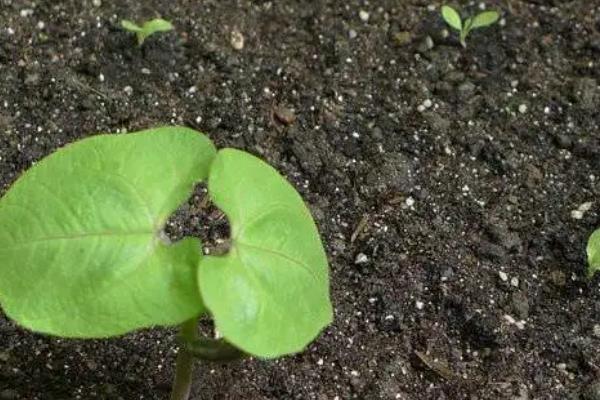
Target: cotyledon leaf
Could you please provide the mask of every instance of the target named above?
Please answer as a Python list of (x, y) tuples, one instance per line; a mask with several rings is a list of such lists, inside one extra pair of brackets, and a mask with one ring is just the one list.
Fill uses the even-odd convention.
[(473, 29), (484, 27), (488, 26), (493, 24), (499, 19), (500, 15), (497, 11), (485, 11), (480, 13), (473, 18), (470, 28)]
[(107, 337), (154, 325), (174, 325), (202, 313), (204, 309), (198, 291), (195, 271), (200, 255), (200, 242), (195, 239), (185, 239), (170, 246), (161, 239), (162, 228), (170, 214), (189, 197), (195, 184), (207, 177), (210, 164), (216, 152), (212, 142), (202, 134), (183, 127), (163, 127), (130, 134), (93, 136), (62, 148), (39, 162), (20, 177), (0, 201), (0, 303), (5, 313), (21, 325), (34, 331), (67, 337)]
[(209, 194), (212, 200), (229, 218), (231, 229), (230, 251), (224, 256), (206, 256), (202, 258), (198, 272), (198, 280), (204, 303), (215, 319), (216, 327), (226, 340), (250, 354), (268, 358), (301, 351), (326, 326), (332, 321), (332, 309), (329, 296), (328, 263), (318, 232), (309, 211), (295, 189), (274, 169), (259, 159), (247, 153), (232, 149), (223, 149), (217, 153), (209, 175)]
[(445, 5), (441, 7), (441, 12), (444, 19), (451, 27), (459, 31), (463, 29), (461, 18), (457, 11), (453, 8), (449, 6)]

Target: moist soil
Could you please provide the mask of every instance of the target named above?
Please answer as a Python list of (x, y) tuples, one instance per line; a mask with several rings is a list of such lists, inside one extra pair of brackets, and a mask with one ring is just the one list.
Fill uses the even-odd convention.
[[(0, 0), (0, 184), (3, 192), (27, 168), (62, 145), (99, 132), (125, 132), (165, 124), (183, 124), (207, 133), (218, 145), (243, 148), (275, 165), (305, 197), (319, 226), (329, 256), (335, 321), (304, 353), (274, 361), (252, 359), (230, 364), (198, 364), (192, 399), (470, 399), (600, 399), (600, 278), (587, 279), (585, 248), (588, 235), (600, 225), (600, 127), (600, 9), (598, 1), (517, 0), (486, 3), (503, 11), (500, 23), (472, 33), (464, 50), (439, 18), (439, 2), (418, 0), (220, 1)], [(87, 341), (62, 340), (29, 333), (0, 316), (0, 399), (167, 399), (177, 350), (174, 329), (150, 329), (111, 340)], [(168, 229), (175, 236), (195, 234), (209, 241), (227, 229), (217, 212), (197, 213), (202, 190), (171, 220)], [(158, 16), (172, 20), (177, 30), (152, 37), (139, 49), (133, 36), (119, 28), (121, 18), (141, 21)], [(467, 13), (478, 12), (479, 2), (457, 4)]]

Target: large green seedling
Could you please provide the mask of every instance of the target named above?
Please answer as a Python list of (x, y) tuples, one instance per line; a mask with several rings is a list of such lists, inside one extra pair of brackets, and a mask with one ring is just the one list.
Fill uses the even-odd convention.
[(451, 27), (459, 32), (459, 40), (462, 46), (466, 49), (466, 39), (472, 30), (478, 29), (492, 25), (499, 19), (500, 15), (497, 11), (484, 11), (463, 21), (459, 13), (453, 8), (445, 4), (441, 9), (441, 15), (445, 22)]
[[(180, 127), (164, 127), (130, 134), (98, 135), (77, 142), (57, 151), (39, 162), (20, 177), (0, 201), (0, 303), (7, 316), (32, 331), (68, 338), (107, 338), (147, 327), (181, 325), (181, 344), (172, 399), (188, 399), (194, 357), (210, 360), (227, 360), (248, 354), (264, 358), (272, 358), (302, 351), (333, 319), (329, 297), (328, 264), (317, 229), (307, 208), (298, 193), (277, 171), (256, 157), (235, 149), (216, 150), (210, 139), (195, 131)], [(166, 220), (189, 197), (196, 183), (206, 180), (210, 199), (229, 217), (231, 232), (229, 252), (221, 256), (203, 256), (199, 238), (189, 238), (170, 244), (163, 231)], [(211, 316), (222, 339), (197, 338), (197, 320), (204, 315)]]

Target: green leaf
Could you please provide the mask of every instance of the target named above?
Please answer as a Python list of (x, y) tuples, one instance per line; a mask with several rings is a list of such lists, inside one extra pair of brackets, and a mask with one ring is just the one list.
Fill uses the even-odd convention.
[(133, 22), (128, 20), (122, 20), (121, 22), (121, 26), (126, 30), (133, 32), (141, 32), (142, 30), (142, 28)]
[(148, 21), (144, 23), (142, 28), (144, 32), (148, 35), (152, 34), (156, 32), (163, 32), (173, 30), (173, 26), (172, 23), (166, 20), (158, 18)]
[(328, 263), (318, 232), (309, 211), (294, 188), (270, 166), (254, 156), (238, 150), (224, 149), (217, 154), (209, 175), (209, 193), (214, 203), (226, 213), (231, 225), (231, 248), (226, 256), (205, 256), (200, 262), (198, 280), (204, 303), (213, 315), (218, 329), (228, 341), (248, 353), (261, 357), (270, 358), (301, 351), (326, 326), (332, 321), (332, 311), (329, 294)]
[(21, 325), (34, 331), (67, 337), (107, 337), (154, 325), (174, 325), (196, 316), (204, 311), (195, 277), (200, 255), (200, 242), (190, 238), (169, 246), (163, 239), (162, 229), (169, 215), (190, 196), (195, 183), (206, 178), (215, 150), (209, 139), (195, 131), (180, 127), (153, 129), (131, 134), (94, 136), (67, 146), (42, 160), (23, 175), (0, 201), (0, 302), (6, 314)]
[(475, 29), (488, 26), (494, 24), (499, 18), (499, 13), (495, 11), (484, 11), (474, 17), (471, 25), (469, 29)]
[(142, 31), (138, 33), (138, 41), (140, 45), (144, 42), (146, 38), (158, 32), (162, 32), (169, 31), (173, 29), (173, 25), (168, 21), (158, 18), (160, 19), (154, 19), (145, 23), (142, 28)]
[(598, 271), (600, 271), (600, 228), (591, 235), (588, 241), (587, 248), (588, 270), (588, 276), (591, 277)]
[(453, 8), (444, 4), (441, 9), (442, 16), (446, 23), (450, 26), (456, 30), (461, 31), (462, 29), (462, 23), (461, 18), (457, 11)]

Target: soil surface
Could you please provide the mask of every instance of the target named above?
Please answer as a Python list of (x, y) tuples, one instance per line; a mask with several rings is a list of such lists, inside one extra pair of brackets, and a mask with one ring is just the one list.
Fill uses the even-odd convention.
[[(600, 225), (600, 86), (600, 7), (598, 1), (514, 0), (486, 3), (502, 11), (500, 23), (472, 33), (464, 50), (439, 17), (440, 2), (419, 0), (228, 1), (0, 0), (0, 183), (2, 191), (36, 161), (65, 144), (96, 133), (132, 131), (162, 124), (183, 124), (205, 132), (219, 145), (246, 149), (279, 168), (304, 195), (321, 230), (330, 260), (335, 322), (304, 353), (274, 361), (249, 360), (227, 365), (198, 365), (193, 399), (403, 399), (407, 400), (444, 399), (600, 399), (600, 278), (585, 278), (587, 236)], [(0, 399), (168, 399), (176, 347), (173, 330), (153, 329), (102, 342), (61, 340), (28, 333), (0, 316)], [(151, 37), (138, 49), (134, 36), (118, 28), (122, 18), (140, 21), (157, 16), (172, 20), (177, 30)], [(175, 234), (213, 235), (223, 224), (222, 219), (202, 230), (197, 226), (218, 218), (194, 215), (195, 207), (184, 207), (168, 228)], [(481, 4), (461, 2), (465, 13), (476, 13)]]

